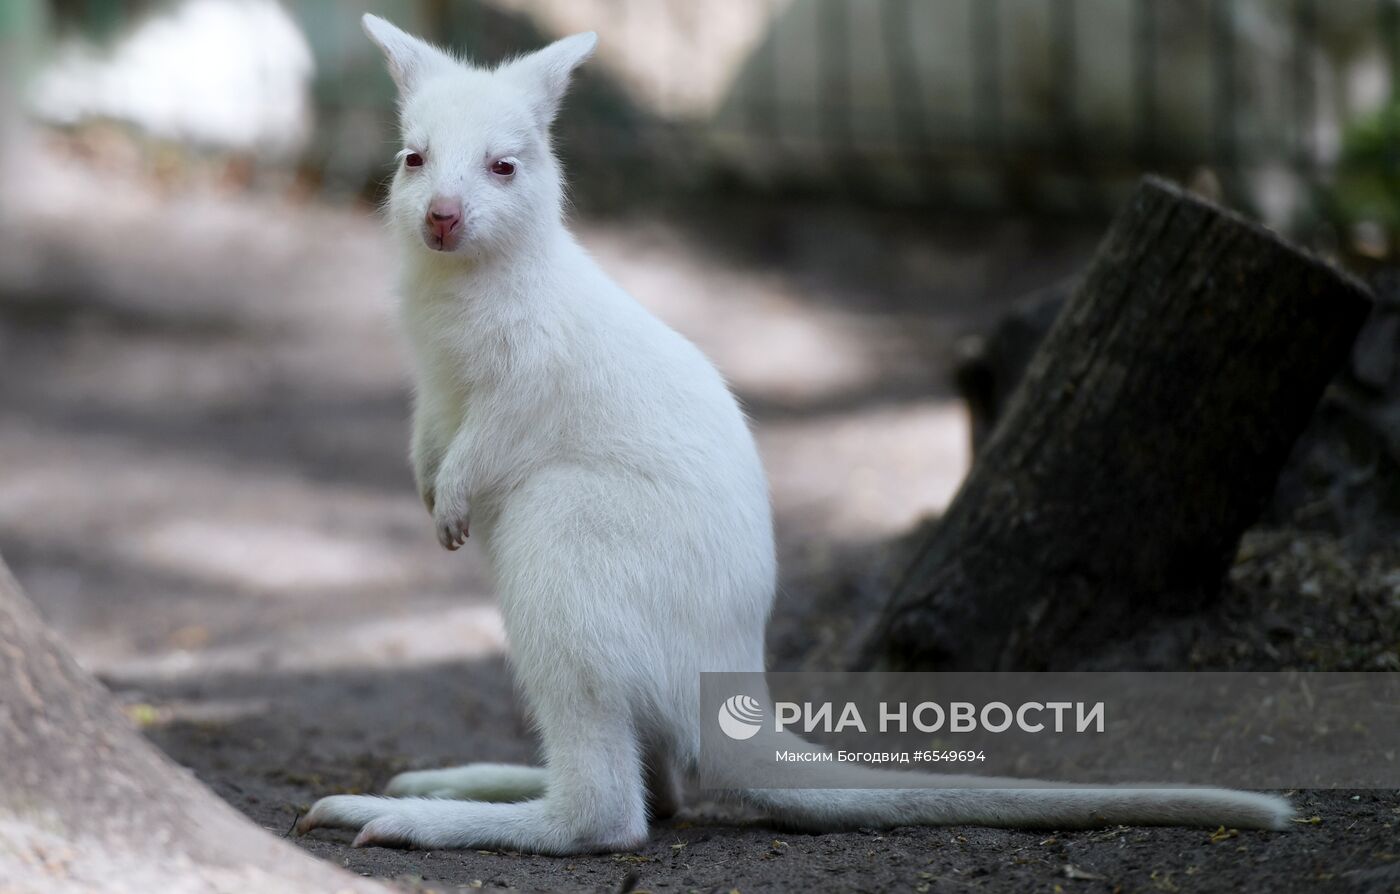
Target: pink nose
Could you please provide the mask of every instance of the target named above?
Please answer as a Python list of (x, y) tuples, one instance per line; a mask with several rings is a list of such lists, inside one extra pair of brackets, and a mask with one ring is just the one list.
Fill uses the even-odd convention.
[(455, 199), (434, 198), (429, 205), (425, 220), (430, 233), (440, 241), (445, 242), (448, 236), (458, 229), (462, 222), (462, 206), (460, 201)]

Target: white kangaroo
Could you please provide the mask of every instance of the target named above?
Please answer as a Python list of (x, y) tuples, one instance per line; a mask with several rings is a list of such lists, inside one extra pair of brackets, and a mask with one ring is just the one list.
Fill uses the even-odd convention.
[[(471, 532), (479, 537), (496, 577), (515, 672), (541, 736), (544, 768), (480, 765), (399, 775), (383, 796), (333, 796), (319, 800), (297, 826), (359, 829), (355, 845), (478, 847), (558, 854), (634, 849), (648, 838), (648, 817), (666, 817), (678, 808), (678, 777), (697, 766), (700, 737), (699, 676), (702, 671), (760, 671), (777, 570), (767, 481), (747, 422), (718, 372), (696, 347), (648, 313), (606, 275), (576, 242), (564, 224), (564, 187), (548, 134), (574, 69), (593, 53), (595, 34), (578, 34), (490, 70), (468, 64), (368, 14), (364, 30), (383, 51), (401, 94), (403, 146), (386, 207), (402, 246), (401, 304), (417, 385), (411, 451), (417, 484), (444, 547), (456, 550)], [(931, 823), (1058, 827), (1158, 824), (1281, 828), (1291, 811), (1280, 797), (1217, 789), (1074, 788), (961, 788), (951, 776), (936, 788), (735, 791), (734, 795), (784, 824), (818, 831)]]

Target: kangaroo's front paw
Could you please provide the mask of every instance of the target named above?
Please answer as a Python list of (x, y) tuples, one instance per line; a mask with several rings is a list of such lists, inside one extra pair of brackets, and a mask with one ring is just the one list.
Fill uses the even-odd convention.
[(440, 544), (448, 550), (455, 550), (461, 547), (469, 535), (470, 510), (465, 506), (456, 509), (445, 501), (434, 507), (434, 518), (436, 531)]

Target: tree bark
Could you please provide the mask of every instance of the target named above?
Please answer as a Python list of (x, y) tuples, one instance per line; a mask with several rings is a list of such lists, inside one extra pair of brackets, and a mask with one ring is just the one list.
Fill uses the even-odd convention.
[(1045, 339), (947, 514), (921, 538), (866, 649), (866, 664), (886, 669), (1041, 669), (1069, 667), (1103, 641), (1170, 613), (1197, 609), (1217, 592), (1244, 530), (1263, 508), (1292, 445), (1352, 343), (1372, 303), (1365, 285), (1267, 231), (1158, 179), (1145, 179), (1111, 228), (1088, 271)]
[(20, 892), (119, 891), (144, 892), (384, 892), (380, 885), (349, 875), (262, 831), (146, 742), (112, 704), (104, 689), (77, 666), (27, 602), (4, 563), (0, 565), (0, 889)]

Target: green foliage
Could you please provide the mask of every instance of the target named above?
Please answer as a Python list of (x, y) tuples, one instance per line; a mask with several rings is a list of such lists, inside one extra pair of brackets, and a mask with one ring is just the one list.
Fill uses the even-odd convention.
[(1400, 102), (1395, 102), (1352, 123), (1344, 132), (1341, 155), (1330, 192), (1331, 212), (1339, 224), (1350, 225), (1366, 222), (1378, 224), (1393, 233), (1400, 229)]

